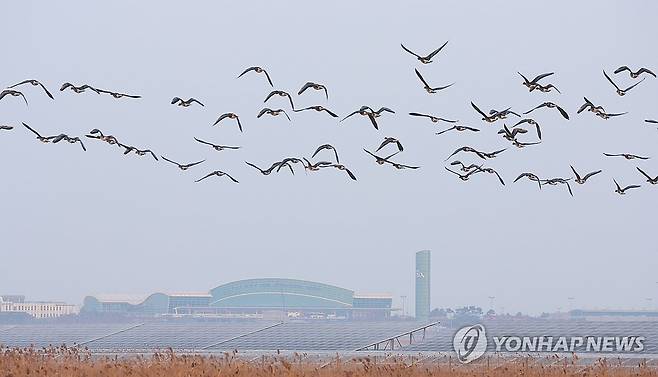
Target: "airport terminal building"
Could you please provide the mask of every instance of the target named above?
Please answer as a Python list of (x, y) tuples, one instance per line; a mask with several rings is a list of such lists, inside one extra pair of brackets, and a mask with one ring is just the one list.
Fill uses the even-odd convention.
[(357, 294), (352, 290), (318, 282), (279, 278), (263, 278), (242, 280), (224, 284), (203, 293), (155, 293), (143, 296), (99, 295), (85, 297), (81, 312), (85, 315), (102, 315), (106, 314), (130, 316), (157, 316), (184, 317), (277, 319), (286, 318), (329, 319), (362, 319), (373, 320), (390, 318), (392, 309), (392, 296), (388, 294)]

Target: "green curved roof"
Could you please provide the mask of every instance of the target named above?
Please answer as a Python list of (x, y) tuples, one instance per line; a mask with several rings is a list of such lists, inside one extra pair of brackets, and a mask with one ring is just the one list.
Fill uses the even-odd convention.
[(353, 298), (354, 292), (351, 290), (327, 284), (303, 280), (276, 278), (266, 278), (262, 279), (249, 279), (232, 282), (219, 286), (211, 290), (212, 297), (211, 306), (226, 307), (284, 307), (307, 308), (349, 308), (353, 306)]

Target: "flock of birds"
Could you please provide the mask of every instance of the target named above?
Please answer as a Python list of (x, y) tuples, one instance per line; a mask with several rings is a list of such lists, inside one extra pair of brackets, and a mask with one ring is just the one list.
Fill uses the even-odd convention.
[[(571, 119), (568, 113), (562, 106), (547, 100), (520, 115), (509, 107), (505, 109), (484, 111), (472, 101), (471, 106), (485, 123), (494, 123), (515, 116), (518, 120), (509, 128), (505, 123), (497, 133), (518, 149), (541, 144), (542, 130), (539, 122), (527, 115), (544, 109), (557, 111), (564, 120)], [(350, 179), (357, 180), (353, 172), (340, 161), (337, 149), (328, 143), (318, 147), (310, 157), (289, 157), (274, 162), (267, 168), (260, 167), (253, 163), (245, 161), (246, 165), (265, 175), (286, 170), (295, 175), (295, 165), (301, 165), (305, 171), (318, 171), (324, 169), (335, 169), (345, 172)], [(504, 152), (506, 148), (489, 152), (481, 151), (469, 146), (463, 146), (452, 152), (445, 160), (448, 165), (444, 169), (466, 182), (476, 174), (485, 173), (495, 175), (502, 186), (505, 182), (497, 171), (491, 167), (483, 166), (485, 162)], [(404, 150), (402, 142), (394, 137), (386, 137), (375, 150), (364, 149), (365, 153), (370, 156), (380, 165), (389, 165), (397, 169), (417, 169), (421, 167), (398, 162), (393, 159)], [(564, 185), (573, 197), (571, 182), (582, 185), (603, 171), (599, 170), (581, 174), (571, 165), (572, 177), (543, 178), (532, 172), (524, 172), (518, 175), (514, 182), (524, 179), (536, 182), (540, 190), (543, 186)], [(644, 66), (634, 71), (625, 65), (612, 72), (618, 76), (627, 72), (634, 83), (623, 89), (603, 69), (603, 76), (612, 85), (619, 96), (623, 96), (650, 77), (656, 78), (656, 74)], [(139, 156), (150, 156), (156, 161), (161, 161), (151, 149), (142, 149), (120, 142), (115, 136), (104, 134), (100, 129), (92, 129), (83, 138), (104, 142), (119, 147), (125, 155), (133, 153)], [(308, 111), (322, 112), (333, 118), (341, 118), (335, 112), (321, 105), (296, 108), (291, 94), (282, 90), (272, 90), (262, 102), (267, 103), (274, 98), (286, 99), (292, 113)], [(435, 133), (439, 135), (449, 132), (480, 132), (478, 128), (461, 124), (456, 120), (418, 112), (410, 112), (409, 116), (416, 118), (425, 118), (434, 123), (446, 123), (448, 128)], [(0, 92), (0, 102), (9, 97), (21, 97), (28, 106), (26, 95), (17, 89), (30, 86), (39, 87), (51, 100), (55, 97), (39, 80), (30, 79), (15, 84)], [(378, 118), (396, 112), (388, 107), (381, 107), (377, 110), (369, 106), (363, 106), (337, 121), (342, 122), (354, 116), (367, 117), (374, 129), (379, 130)], [(553, 83), (542, 83), (554, 74), (553, 72), (539, 74), (531, 80), (519, 72), (525, 87), (530, 91), (562, 93)], [(26, 123), (22, 123), (24, 128), (35, 135), (39, 142), (56, 144), (63, 141), (73, 144), (79, 144), (84, 151), (88, 150), (81, 137), (64, 134), (44, 136)], [(75, 93), (91, 92), (109, 95), (115, 98), (138, 99), (142, 96), (99, 89), (86, 84), (77, 86), (67, 82), (60, 87), (60, 91), (70, 90)], [(595, 105), (585, 97), (583, 105), (577, 110), (578, 115), (586, 110), (603, 119), (623, 116), (627, 112), (615, 113), (606, 112), (605, 107)], [(430, 64), (448, 43), (446, 42), (438, 48), (425, 56), (417, 54), (401, 44), (402, 49), (413, 56), (424, 65)], [(431, 86), (419, 70), (415, 68), (415, 73), (426, 93), (433, 94), (450, 88), (453, 84)], [(326, 85), (307, 81), (296, 94), (300, 96), (309, 90), (323, 92), (325, 99), (330, 99)], [(220, 115), (212, 125), (233, 121), (241, 133), (244, 126), (236, 113), (229, 112)], [(268, 72), (260, 66), (253, 66), (246, 69), (236, 77), (240, 78), (251, 73), (265, 76), (268, 84), (274, 89), (274, 85)], [(256, 117), (268, 116), (283, 116), (291, 122), (290, 114), (285, 109), (264, 107)], [(174, 97), (170, 104), (182, 107), (205, 106), (199, 99)], [(221, 170), (214, 170), (200, 177), (194, 182), (200, 182), (212, 177), (225, 177), (232, 182), (240, 183), (235, 177)], [(189, 163), (181, 163), (161, 155), (161, 159), (185, 171), (206, 162), (202, 160)], [(235, 150), (240, 146), (220, 145), (194, 137), (194, 141), (218, 151)], [(650, 157), (627, 153), (603, 153), (608, 157), (619, 157), (629, 160), (646, 160)], [(472, 154), (482, 163), (464, 163), (459, 160), (447, 161), (459, 154)], [(638, 184), (622, 186), (613, 178), (616, 193), (623, 195), (629, 190), (640, 188)], [(639, 167), (635, 169), (652, 185), (658, 184), (658, 176), (653, 177)], [(523, 141), (518, 138), (529, 133), (528, 126), (534, 126), (535, 140)], [(317, 156), (328, 151), (329, 160), (312, 161)], [(0, 125), (0, 131), (9, 131), (15, 128), (10, 125)], [(658, 120), (646, 119), (645, 123), (658, 124)]]

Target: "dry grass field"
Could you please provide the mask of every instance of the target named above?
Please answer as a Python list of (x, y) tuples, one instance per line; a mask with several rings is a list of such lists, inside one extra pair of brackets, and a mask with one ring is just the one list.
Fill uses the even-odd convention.
[(560, 358), (556, 356), (545, 358), (500, 359), (495, 362), (483, 361), (473, 365), (461, 365), (452, 363), (448, 358), (430, 361), (420, 358), (337, 358), (329, 361), (319, 362), (307, 361), (305, 355), (297, 354), (288, 357), (276, 356), (264, 356), (249, 360), (240, 358), (237, 353), (228, 353), (218, 356), (200, 356), (178, 355), (171, 351), (160, 353), (147, 357), (96, 357), (85, 351), (63, 347), (37, 350), (31, 349), (3, 349), (0, 355), (0, 377), (51, 376), (117, 377), (122, 376), (161, 377), (226, 376), (246, 377), (295, 376), (342, 376), (346, 377), (393, 376), (407, 377), (426, 376), (461, 376), (478, 377), (538, 376), (553, 377), (574, 376), (585, 377), (590, 376), (631, 377), (658, 376), (658, 370), (641, 361), (631, 365), (622, 365), (614, 360), (599, 360), (587, 366), (581, 365), (576, 357)]

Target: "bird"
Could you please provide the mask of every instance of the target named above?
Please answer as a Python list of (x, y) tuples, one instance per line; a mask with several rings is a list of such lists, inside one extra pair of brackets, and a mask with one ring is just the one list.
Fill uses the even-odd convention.
[(644, 157), (632, 154), (623, 153), (621, 154), (614, 154), (604, 153), (605, 156), (612, 157), (623, 157), (628, 160), (637, 159), (646, 160), (650, 158), (651, 157)]
[(493, 109), (490, 110), (489, 115), (498, 119), (506, 119), (509, 114), (514, 115), (520, 118), (521, 116), (517, 113), (511, 110), (511, 108), (507, 108), (507, 109), (500, 111)]
[(362, 116), (367, 116), (370, 120), (374, 128), (378, 130), (378, 125), (375, 119), (375, 116), (373, 110), (368, 106), (362, 106), (360, 109), (353, 112), (349, 114), (339, 121), (339, 123), (354, 115), (358, 114)]
[(466, 174), (461, 174), (452, 170), (447, 167), (444, 167), (446, 170), (456, 175), (463, 181), (468, 181), (471, 175), (475, 174), (478, 171), (476, 170), (471, 170), (466, 172)]
[[(270, 168), (266, 169), (265, 170), (260, 168), (254, 164), (245, 161), (246, 164), (256, 169), (262, 173), (260, 174), (267, 175), (271, 174), (274, 169), (279, 166), (279, 162), (275, 162)], [(294, 170), (293, 173), (294, 175)]]
[(524, 82), (522, 84), (527, 87), (528, 87), (529, 91), (534, 91), (536, 88), (541, 85), (537, 82), (544, 78), (550, 76), (554, 74), (554, 72), (544, 73), (537, 76), (532, 80), (531, 81), (527, 79), (524, 75), (519, 72), (516, 72), (523, 78)]
[(356, 181), (357, 179), (356, 177), (348, 168), (341, 164), (333, 164), (329, 166), (332, 167), (342, 171), (345, 171), (352, 180)]
[(448, 43), (448, 41), (447, 40), (444, 44), (429, 54), (425, 56), (421, 56), (413, 52), (407, 48), (402, 44), (401, 45), (402, 48), (407, 52), (411, 54), (417, 58), (422, 64), (428, 64), (432, 62), (432, 58), (442, 50)]
[(177, 165), (180, 170), (185, 171), (192, 167), (202, 163), (206, 161), (204, 160), (206, 159), (195, 162), (187, 164), (181, 164), (172, 160), (169, 159), (163, 156), (161, 156), (162, 159), (175, 165)]
[(449, 128), (439, 132), (435, 133), (436, 135), (440, 135), (449, 131), (453, 130), (461, 132), (466, 131), (479, 132), (480, 130), (475, 128), (463, 125), (456, 125)]
[(148, 149), (141, 150), (133, 146), (129, 146), (119, 143), (118, 145), (121, 147), (125, 148), (124, 155), (130, 154), (129, 153), (134, 151), (136, 155), (141, 156), (145, 156), (143, 155), (150, 154), (156, 161), (160, 161), (159, 160), (155, 154), (155, 153)]
[(464, 146), (457, 149), (449, 156), (444, 160), (446, 161), (458, 153), (463, 152), (474, 153), (479, 157), (483, 159), (487, 159), (485, 158), (483, 153), (471, 147), (467, 146)]
[(456, 123), (459, 121), (457, 120), (451, 120), (431, 115), (414, 112), (410, 112), (409, 115), (411, 116), (420, 117), (424, 117), (428, 118), (434, 123), (441, 121), (449, 123)]
[(185, 107), (189, 107), (192, 103), (196, 102), (197, 103), (203, 107), (205, 107), (205, 105), (196, 99), (191, 97), (187, 100), (184, 100), (179, 97), (174, 97), (171, 102), (171, 104), (177, 104), (178, 106)]
[(487, 122), (492, 123), (498, 120), (498, 118), (493, 116), (488, 115), (486, 114), (481, 110), (471, 101), (471, 105), (481, 116), (482, 114), (482, 120)]
[(542, 92), (547, 93), (551, 91), (553, 89), (559, 93), (561, 94), (560, 90), (555, 86), (553, 84), (549, 84), (545, 85), (537, 84), (535, 88), (536, 89)]
[(375, 118), (377, 118), (381, 116), (384, 112), (395, 114), (395, 111), (387, 107), (380, 107), (379, 110), (376, 111), (368, 106), (367, 107), (372, 113)]
[(318, 112), (322, 112), (323, 111), (327, 113), (332, 117), (336, 118), (339, 116), (330, 110), (322, 106), (318, 105), (315, 106), (312, 106), (300, 109), (293, 109), (294, 112), (300, 112), (310, 110), (314, 110)]
[(114, 136), (110, 135), (105, 135), (98, 129), (92, 129), (85, 137), (89, 138), (98, 139), (102, 141), (106, 142), (111, 145), (119, 144), (118, 140)]
[(647, 123), (654, 124), (658, 124), (658, 120), (648, 119), (646, 119), (645, 122)]
[(305, 161), (304, 167), (306, 170), (313, 171), (318, 171), (323, 167), (327, 167), (332, 165), (334, 164), (328, 161), (320, 161), (314, 164), (310, 162), (306, 157), (301, 158)]
[(258, 66), (254, 66), (248, 68), (241, 73), (237, 78), (241, 77), (245, 74), (251, 71), (253, 71), (258, 74), (264, 73), (270, 85), (273, 87), (273, 84), (269, 75), (267, 71), (264, 69)]
[(230, 150), (236, 150), (240, 148), (239, 146), (233, 146), (219, 145), (208, 142), (194, 137), (195, 138), (193, 139), (202, 144), (208, 145), (210, 146), (217, 151), (222, 151), (227, 149)]
[(482, 172), (490, 174), (495, 174), (499, 181), (503, 186), (505, 186), (505, 182), (504, 181), (498, 172), (492, 168), (488, 167), (482, 167), (480, 166), (473, 170), (473, 174), (480, 172)]
[(0, 130), (11, 130), (15, 127), (8, 125), (0, 125)]
[(579, 175), (573, 166), (570, 166), (575, 176), (575, 182), (579, 184), (584, 184), (591, 177), (602, 172), (602, 170), (599, 170), (591, 172), (582, 177)]
[(583, 97), (585, 102), (579, 109), (576, 113), (580, 113), (586, 109), (591, 112), (597, 113), (601, 112), (605, 112), (604, 108), (601, 106), (594, 106), (594, 104), (589, 100), (585, 97)]
[(504, 138), (510, 141), (514, 141), (516, 137), (517, 134), (523, 134), (529, 132), (525, 129), (521, 128), (513, 128), (511, 131), (504, 123), (504, 127), (497, 132), (497, 134), (503, 135)]
[(270, 92), (265, 99), (264, 102), (265, 103), (272, 97), (276, 95), (280, 96), (281, 97), (287, 97), (291, 106), (291, 109), (295, 109), (292, 99), (292, 98), (289, 93), (279, 90), (275, 90), (271, 92)]
[(292, 165), (289, 164), (295, 164), (299, 163), (303, 166), (305, 166), (303, 160), (298, 158), (292, 157), (288, 157), (290, 158), (286, 158), (279, 162), (276, 170), (278, 173), (281, 169), (281, 168), (287, 165), (290, 169), (294, 176), (294, 170), (292, 169)]
[(219, 176), (217, 177), (225, 176), (227, 177), (235, 183), (240, 183), (236, 179), (229, 174), (219, 170), (216, 170), (195, 181), (195, 183), (197, 183), (206, 179), (212, 176)]
[(400, 152), (404, 150), (403, 146), (399, 140), (393, 137), (385, 137), (383, 142), (380, 145), (375, 151), (375, 153), (382, 149), (383, 148), (387, 145), (393, 143), (395, 143), (397, 147)]
[(513, 145), (519, 148), (523, 148), (529, 146), (536, 145), (541, 143), (541, 141), (533, 142), (521, 142), (516, 139), (513, 139), (512, 142)]
[(573, 196), (573, 193), (570, 185), (569, 182), (570, 179), (558, 178), (554, 178), (550, 179), (544, 180), (539, 183), (542, 185), (551, 185), (564, 184), (566, 185), (571, 196)]
[(616, 187), (615, 192), (621, 195), (625, 195), (627, 190), (632, 189), (639, 188), (642, 186), (638, 185), (630, 185), (623, 188), (619, 185), (617, 181), (613, 178), (613, 182), (614, 182)]
[(513, 128), (525, 123), (527, 123), (531, 125), (535, 125), (538, 138), (541, 140), (542, 136), (541, 135), (541, 129), (539, 123), (537, 122), (533, 119), (529, 118), (527, 118), (520, 120), (520, 121), (513, 125)]
[(213, 126), (217, 125), (222, 120), (227, 118), (232, 119), (236, 119), (240, 132), (244, 132), (239, 118), (237, 114), (230, 112), (220, 115), (219, 117), (213, 124)]
[(437, 92), (438, 91), (443, 90), (455, 84), (453, 83), (445, 86), (441, 86), (433, 88), (429, 86), (429, 85), (425, 80), (417, 69), (415, 69), (415, 72), (417, 76), (423, 84), (424, 86), (424, 91), (425, 89), (428, 93), (433, 94)]
[(654, 179), (650, 176), (648, 174), (638, 167), (635, 168), (641, 173), (641, 174), (647, 178), (647, 182), (653, 185), (654, 185), (658, 184), (658, 177), (657, 175)]
[(460, 170), (464, 172), (468, 172), (474, 169), (479, 167), (480, 166), (476, 164), (472, 164), (467, 166), (465, 164), (458, 160), (456, 160), (450, 163), (451, 167), (452, 166), (460, 165), (461, 166)]
[(22, 92), (10, 89), (7, 89), (0, 92), (0, 100), (1, 100), (6, 96), (8, 95), (16, 97), (17, 96), (21, 96), (24, 100), (27, 106), (28, 104), (28, 102), (26, 98)]
[(264, 108), (258, 113), (257, 118), (260, 118), (263, 114), (268, 114), (272, 116), (277, 116), (283, 113), (290, 122), (292, 120), (291, 119), (285, 110), (281, 109), (277, 109), (275, 110), (268, 108)]
[(82, 141), (79, 137), (71, 137), (65, 134), (61, 134), (55, 137), (50, 141), (54, 144), (59, 142), (63, 140), (68, 142), (72, 144), (75, 143), (80, 143), (81, 147), (82, 147), (83, 151), (86, 151), (86, 147), (85, 147), (83, 142)]
[(505, 147), (504, 149), (498, 150), (492, 152), (486, 153), (480, 152), (484, 159), (491, 159), (496, 157), (499, 154), (505, 151), (506, 149)]
[(534, 181), (538, 183), (540, 190), (541, 188), (541, 184), (542, 180), (536, 175), (533, 173), (527, 172), (523, 172), (525, 173), (521, 173), (514, 181), (514, 183), (515, 183), (522, 178), (526, 177), (527, 178), (531, 181)]
[(627, 88), (622, 90), (607, 74), (603, 69), (603, 73), (607, 80), (615, 87), (616, 91), (619, 96), (624, 96), (629, 91), (641, 83), (646, 79), (644, 78), (636, 83)]
[(44, 143), (48, 143), (51, 142), (52, 139), (56, 137), (57, 136), (51, 136), (45, 137), (41, 135), (35, 130), (25, 123), (23, 121), (22, 125), (35, 134), (37, 139), (42, 142)]
[(543, 107), (552, 108), (556, 108), (565, 119), (569, 120), (569, 116), (567, 112), (561, 107), (554, 103), (549, 101), (550, 102), (545, 102), (537, 106), (530, 110), (523, 113), (524, 114), (528, 114), (535, 110)]
[(398, 151), (386, 157), (382, 157), (378, 156), (371, 152), (365, 149), (364, 150), (365, 152), (370, 155), (376, 159), (376, 163), (380, 164), (378, 165), (382, 165), (385, 163), (390, 163), (392, 162), (388, 160), (399, 153), (401, 152), (399, 151)]
[(597, 112), (596, 111), (595, 115), (601, 118), (606, 120), (612, 117), (622, 116), (623, 115), (627, 114), (627, 112), (617, 113), (616, 113)]
[(53, 96), (48, 90), (40, 81), (32, 79), (28, 79), (30, 80), (25, 80), (23, 81), (8, 87), (9, 89), (25, 84), (30, 84), (33, 86), (40, 86), (47, 95), (50, 98), (54, 100)]
[(84, 92), (88, 89), (95, 92), (96, 94), (100, 94), (99, 90), (89, 85), (85, 84), (80, 86), (76, 86), (68, 82), (66, 82), (60, 87), (60, 91), (63, 91), (69, 88), (74, 92), (79, 94)]
[(303, 85), (301, 89), (299, 90), (298, 95), (300, 95), (308, 89), (311, 88), (318, 91), (323, 90), (325, 94), (326, 99), (328, 100), (328, 93), (327, 89), (325, 85), (319, 84), (312, 82), (307, 82), (307, 83)]
[(106, 94), (110, 94), (113, 97), (117, 99), (125, 97), (135, 99), (143, 98), (139, 95), (133, 95), (122, 93), (115, 92), (99, 89), (98, 88), (98, 92)]
[(329, 144), (322, 144), (324, 145), (320, 145), (315, 151), (311, 157), (312, 158), (314, 158), (320, 151), (325, 150), (331, 150), (334, 152), (336, 163), (338, 164), (340, 163), (339, 158), (337, 151), (334, 146), (333, 146)]
[(635, 72), (634, 72), (627, 66), (621, 66), (615, 70), (614, 73), (615, 75), (624, 71), (628, 71), (630, 75), (630, 77), (634, 79), (639, 77), (642, 73), (646, 73), (654, 77), (655, 79), (656, 75), (656, 74), (650, 70), (644, 67), (642, 67)]

